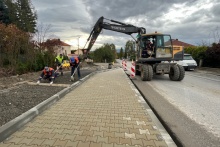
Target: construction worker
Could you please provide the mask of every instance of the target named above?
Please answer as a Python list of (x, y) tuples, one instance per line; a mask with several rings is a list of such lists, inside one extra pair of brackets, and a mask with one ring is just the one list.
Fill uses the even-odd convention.
[(51, 85), (52, 83), (53, 85), (53, 82), (55, 78), (56, 74), (53, 68), (46, 66), (45, 65), (44, 69), (41, 74), (37, 82), (38, 85), (43, 77), (44, 80), (49, 80)]
[(61, 54), (59, 55), (55, 58), (55, 62), (57, 66), (57, 70), (58, 68), (61, 73), (61, 76), (63, 76), (62, 64), (64, 60), (63, 55)]
[(78, 56), (72, 56), (71, 58), (70, 56), (70, 60), (71, 72), (71, 76), (72, 76), (75, 70), (75, 68), (77, 68), (78, 78), (80, 79), (81, 78), (80, 69), (80, 65), (78, 64), (82, 63), (80, 61), (80, 57)]
[(150, 40), (147, 40), (145, 46), (145, 47), (142, 52), (142, 57), (144, 58), (151, 57), (153, 53), (153, 45)]

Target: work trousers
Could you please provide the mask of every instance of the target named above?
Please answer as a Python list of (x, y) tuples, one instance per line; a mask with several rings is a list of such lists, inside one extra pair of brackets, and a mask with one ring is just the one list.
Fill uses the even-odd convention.
[[(80, 66), (77, 65), (76, 66), (72, 66), (71, 69), (71, 76), (72, 76), (76, 68), (77, 68), (77, 72), (79, 80), (81, 77), (80, 70)], [(78, 66), (78, 68), (76, 67)]]

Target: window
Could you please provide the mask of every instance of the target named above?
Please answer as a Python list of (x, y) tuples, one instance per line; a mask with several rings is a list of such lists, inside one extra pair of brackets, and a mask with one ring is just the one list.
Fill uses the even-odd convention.
[(190, 55), (184, 55), (184, 60), (193, 60), (192, 56)]

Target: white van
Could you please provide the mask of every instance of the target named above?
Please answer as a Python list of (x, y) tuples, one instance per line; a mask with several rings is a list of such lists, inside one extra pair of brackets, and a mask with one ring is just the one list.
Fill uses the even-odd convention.
[(178, 61), (177, 64), (182, 65), (185, 69), (186, 70), (193, 70), (197, 67), (197, 63), (196, 62), (191, 55), (192, 54), (184, 54), (184, 57), (182, 61)]

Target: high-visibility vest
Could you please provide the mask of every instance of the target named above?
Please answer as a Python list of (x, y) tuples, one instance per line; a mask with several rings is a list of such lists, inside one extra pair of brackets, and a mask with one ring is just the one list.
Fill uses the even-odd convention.
[(77, 64), (79, 63), (79, 58), (78, 57), (74, 57), (76, 65)]
[(49, 72), (48, 72), (44, 69), (43, 71), (44, 75), (52, 75), (52, 71), (55, 70), (53, 68), (49, 68)]
[(60, 62), (58, 63), (62, 63), (63, 59), (63, 55), (62, 57), (58, 56), (55, 58), (55, 62), (57, 60)]

